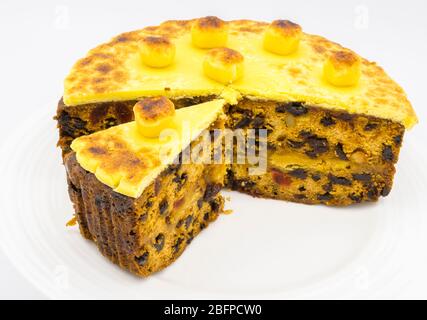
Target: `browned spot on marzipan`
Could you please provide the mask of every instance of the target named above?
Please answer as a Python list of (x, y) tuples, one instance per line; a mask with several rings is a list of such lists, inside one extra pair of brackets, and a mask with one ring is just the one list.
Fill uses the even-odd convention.
[(134, 109), (135, 113), (138, 113), (143, 119), (150, 120), (155, 120), (162, 117), (166, 116), (173, 115), (174, 111), (174, 104), (168, 98), (164, 97), (149, 97), (151, 98), (146, 98), (136, 103)]
[(299, 25), (288, 20), (276, 20), (271, 23), (271, 26), (276, 30), (277, 30), (286, 35), (293, 35), (301, 32), (301, 28)]
[(243, 62), (244, 58), (239, 52), (229, 48), (214, 48), (209, 51), (208, 54), (209, 55), (217, 60), (221, 61), (226, 64), (231, 64)]
[(332, 63), (336, 66), (350, 66), (358, 62), (359, 60), (358, 56), (354, 53), (350, 51), (337, 51), (332, 54), (330, 58)]
[(108, 64), (102, 63), (104, 64), (99, 64), (96, 68), (97, 71), (101, 73), (105, 74), (111, 71), (112, 69), (112, 67)]
[(143, 42), (153, 47), (159, 47), (172, 45), (169, 39), (165, 37), (161, 36), (147, 36), (142, 39)]
[(197, 26), (201, 29), (215, 29), (222, 28), (225, 24), (225, 22), (217, 17), (213, 16), (206, 16), (208, 17), (204, 17), (197, 20), (196, 21)]
[(104, 148), (100, 147), (91, 147), (87, 150), (93, 154), (100, 155), (106, 154), (107, 152)]
[(325, 52), (327, 49), (321, 45), (314, 45), (312, 46), (313, 48), (316, 52), (321, 54)]

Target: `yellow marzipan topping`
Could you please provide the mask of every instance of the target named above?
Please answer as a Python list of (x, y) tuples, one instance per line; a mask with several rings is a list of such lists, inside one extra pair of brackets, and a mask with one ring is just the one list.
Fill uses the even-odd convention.
[[(149, 96), (166, 96), (170, 98), (215, 95), (222, 97), (230, 103), (236, 103), (239, 97), (248, 97), (261, 100), (288, 101), (299, 101), (325, 108), (378, 117), (401, 123), (408, 129), (417, 123), (417, 117), (402, 88), (396, 83), (376, 64), (364, 59), (360, 60), (360, 78), (357, 82), (344, 77), (331, 77), (335, 71), (327, 66), (325, 79), (324, 70), (325, 63), (331, 55), (349, 50), (319, 36), (302, 33), (295, 51), (285, 55), (273, 53), (264, 47), (265, 32), (270, 24), (247, 20), (239, 20), (227, 22), (228, 35), (225, 46), (240, 53), (244, 59), (244, 75), (230, 84), (224, 85), (204, 75), (203, 66), (208, 49), (203, 49), (193, 44), (191, 29), (196, 20), (168, 21), (158, 26), (122, 34), (90, 51), (87, 56), (76, 63), (65, 81), (64, 102), (69, 106), (97, 102), (117, 100), (131, 100)], [(170, 65), (160, 68), (152, 68), (141, 62), (140, 52), (142, 39), (148, 36), (166, 36), (174, 45), (176, 49), (174, 58)], [(349, 77), (359, 76), (359, 71), (349, 73)], [(354, 85), (340, 87), (340, 83)]]

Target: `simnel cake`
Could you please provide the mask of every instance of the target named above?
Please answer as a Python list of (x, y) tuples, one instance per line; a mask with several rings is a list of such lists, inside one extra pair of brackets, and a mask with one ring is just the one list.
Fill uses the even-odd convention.
[[(223, 21), (215, 16), (183, 21), (167, 21), (159, 25), (121, 34), (93, 49), (75, 64), (65, 81), (63, 98), (59, 102), (56, 116), (60, 133), (59, 143), (67, 169), (70, 195), (74, 205), (82, 234), (96, 242), (101, 251), (113, 261), (137, 274), (145, 276), (166, 266), (176, 258), (191, 239), (223, 210), (223, 200), (218, 192), (224, 187), (259, 197), (279, 199), (303, 203), (342, 206), (375, 200), (390, 193), (404, 133), (419, 121), (403, 89), (375, 63), (362, 58), (354, 52), (322, 37), (305, 33), (299, 25), (287, 20), (277, 20), (270, 23), (247, 20)], [(185, 151), (203, 140), (202, 131), (211, 132), (211, 138), (224, 146), (231, 141), (231, 151), (225, 147), (221, 155), (222, 163), (182, 163), (178, 160)], [(177, 142), (166, 159), (159, 159), (160, 138), (162, 129), (176, 126), (185, 120), (197, 129), (195, 134), (174, 136)], [(223, 131), (221, 135), (212, 134), (218, 130)]]

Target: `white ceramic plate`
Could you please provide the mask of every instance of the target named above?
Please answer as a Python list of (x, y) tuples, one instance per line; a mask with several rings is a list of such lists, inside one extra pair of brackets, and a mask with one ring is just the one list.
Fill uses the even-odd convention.
[(0, 227), (1, 246), (15, 265), (34, 285), (51, 298), (128, 298), (149, 299), (162, 298), (171, 299), (238, 298), (384, 298), (399, 297), (415, 281), (420, 281), (425, 269), (426, 224), (424, 198), (426, 171), (423, 161), (425, 154), (420, 154), (415, 141), (407, 139), (403, 148), (393, 191), (390, 196), (377, 203), (341, 209), (256, 199), (237, 193), (223, 192), (232, 198), (228, 205), (235, 213), (222, 216), (198, 237), (172, 266), (146, 280), (135, 277), (113, 265), (98, 252), (94, 244), (81, 238), (77, 227), (66, 228), (65, 224), (72, 216), (73, 210), (68, 197), (64, 169), (61, 163), (60, 150), (55, 148), (57, 132), (50, 113), (31, 117), (6, 141), (1, 150), (0, 172), (3, 185), (0, 195), (2, 209)]

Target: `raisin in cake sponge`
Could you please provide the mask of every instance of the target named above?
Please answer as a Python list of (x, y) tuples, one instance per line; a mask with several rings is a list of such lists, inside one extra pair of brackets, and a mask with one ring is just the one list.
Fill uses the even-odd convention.
[(271, 23), (243, 20), (225, 22), (213, 16), (187, 21), (167, 21), (160, 25), (122, 34), (95, 48), (75, 64), (65, 81), (63, 100), (59, 104), (57, 116), (60, 130), (60, 145), (66, 154), (69, 150), (69, 143), (76, 137), (132, 120), (132, 107), (140, 97), (165, 95), (173, 100), (177, 108), (220, 97), (228, 102), (226, 127), (246, 129), (258, 128), (268, 130), (268, 165), (266, 174), (256, 176), (247, 174), (249, 165), (233, 163), (228, 169), (227, 184), (233, 189), (263, 197), (269, 197), (306, 203), (323, 203), (329, 205), (345, 205), (366, 201), (373, 201), (390, 192), (404, 132), (416, 124), (418, 120), (405, 92), (375, 63), (362, 58), (352, 51), (322, 37), (304, 33), (299, 25), (285, 20), (278, 20)]
[[(68, 153), (65, 157), (70, 194), (82, 234), (96, 243), (100, 251), (113, 262), (137, 275), (146, 276), (162, 269), (177, 259), (193, 238), (211, 222), (215, 220), (223, 208), (223, 199), (218, 193), (224, 184), (225, 167), (221, 164), (213, 164), (208, 161), (212, 156), (213, 146), (196, 161), (183, 161), (183, 153), (196, 148), (203, 140), (204, 134), (211, 138), (209, 130), (220, 129), (224, 126), (223, 113), (224, 100), (217, 100), (175, 111), (171, 102), (165, 98), (149, 98), (135, 105), (136, 121), (114, 127), (74, 140), (71, 146), (73, 152)], [(172, 130), (162, 138), (162, 131)]]

